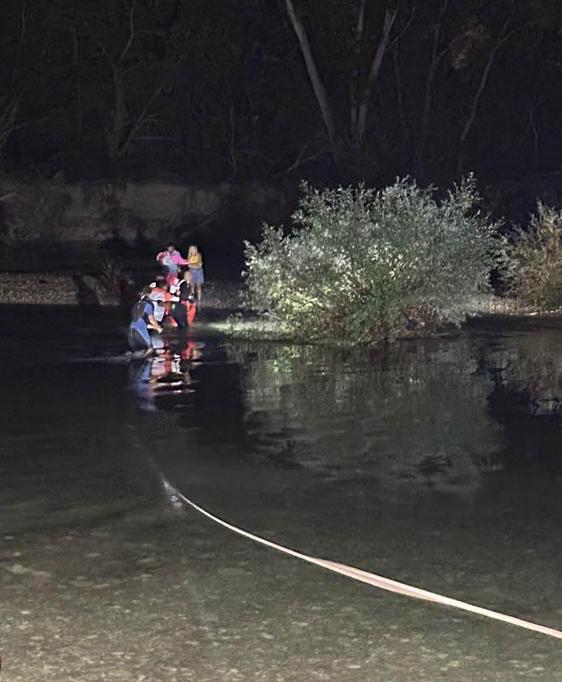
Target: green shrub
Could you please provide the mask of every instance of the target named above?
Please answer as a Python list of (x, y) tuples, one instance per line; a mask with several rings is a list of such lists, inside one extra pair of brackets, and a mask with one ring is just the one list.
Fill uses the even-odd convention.
[(511, 251), (512, 288), (515, 295), (525, 304), (544, 309), (558, 308), (562, 306), (562, 211), (557, 211), (539, 202), (536, 214), (532, 216), (528, 232), (520, 231), (516, 242)]
[(406, 322), (417, 327), (447, 321), (459, 324), (476, 303), (475, 297), (488, 289), (489, 274), (500, 252), (501, 243), (495, 238), (496, 226), (475, 210), (478, 199), (473, 178), (469, 178), (440, 201), (435, 200), (433, 189), (421, 189), (413, 181), (401, 180), (379, 192), (361, 187), (319, 191), (306, 186), (298, 209), (293, 217), (295, 229), (286, 235), (282, 229), (265, 226), (261, 243), (245, 245), (246, 264), (245, 295), (247, 305), (255, 309), (262, 319), (275, 324), (280, 334), (303, 340), (322, 339), (347, 343), (371, 343), (392, 338), (404, 331)]

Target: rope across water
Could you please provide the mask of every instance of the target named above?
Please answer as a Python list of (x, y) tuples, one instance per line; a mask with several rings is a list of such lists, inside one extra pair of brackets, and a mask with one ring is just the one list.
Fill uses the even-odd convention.
[(214, 515), (188, 498), (178, 491), (160, 475), (165, 490), (170, 499), (176, 504), (180, 501), (192, 508), (215, 523), (237, 534), (282, 553), (381, 589), (421, 600), (455, 608), (530, 630), (551, 637), (562, 639), (562, 631), (455, 599), (412, 586), (344, 564), (308, 555), (265, 539), (227, 522)]

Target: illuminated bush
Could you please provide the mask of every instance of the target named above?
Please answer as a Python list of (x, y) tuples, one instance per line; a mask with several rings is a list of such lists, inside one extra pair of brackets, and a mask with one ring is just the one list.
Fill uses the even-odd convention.
[(294, 230), (288, 233), (270, 226), (265, 227), (261, 242), (256, 245), (246, 243), (246, 267), (245, 294), (247, 304), (259, 312), (262, 320), (275, 324), (280, 333), (300, 339), (325, 339), (348, 343), (371, 343), (395, 337), (407, 328), (432, 326), (444, 321), (459, 324), (476, 303), (477, 296), (488, 289), (490, 272), (500, 251), (500, 243), (495, 236), (496, 226), (475, 210), (478, 200), (473, 179), (469, 178), (440, 201), (435, 199), (433, 191), (421, 189), (412, 181), (402, 180), (379, 192), (361, 187), (318, 191), (305, 186), (302, 200), (293, 218)]
[(512, 250), (513, 290), (517, 297), (524, 303), (544, 309), (559, 308), (562, 304), (562, 213), (539, 203), (536, 214), (532, 217), (529, 232), (519, 232), (519, 238)]

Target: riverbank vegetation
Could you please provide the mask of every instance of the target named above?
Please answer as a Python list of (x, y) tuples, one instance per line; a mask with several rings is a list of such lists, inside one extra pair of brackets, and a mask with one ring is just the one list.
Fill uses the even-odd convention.
[(288, 232), (269, 226), (265, 226), (262, 241), (256, 245), (246, 243), (245, 301), (265, 324), (297, 339), (326, 339), (346, 343), (370, 343), (393, 338), (406, 331), (433, 328), (444, 322), (458, 324), (472, 311), (479, 297), (490, 290), (489, 275), (502, 258), (505, 243), (497, 235), (498, 225), (477, 210), (478, 197), (473, 178), (468, 178), (439, 200), (432, 189), (422, 189), (414, 181), (400, 180), (380, 192), (361, 187), (319, 191), (305, 186), (299, 207), (293, 218), (293, 229)]
[(512, 290), (516, 297), (524, 304), (543, 310), (557, 309), (562, 307), (562, 211), (555, 210), (539, 202), (536, 214), (532, 216), (528, 231), (519, 230), (510, 254), (510, 265), (512, 272)]
[(243, 294), (245, 305), (258, 316), (248, 328), (254, 334), (304, 341), (326, 341), (348, 345), (377, 343), (410, 334), (432, 333), (493, 307), (492, 274), (509, 294), (502, 308), (533, 305), (538, 311), (561, 305), (560, 292), (562, 256), (562, 217), (558, 213), (541, 205), (531, 222), (529, 234), (520, 230), (510, 243), (499, 224), (481, 212), (474, 179), (470, 177), (441, 197), (433, 188), (423, 189), (412, 180), (400, 180), (380, 191), (359, 187), (317, 190), (305, 185), (290, 231), (266, 225), (260, 243), (246, 243), (246, 266)]

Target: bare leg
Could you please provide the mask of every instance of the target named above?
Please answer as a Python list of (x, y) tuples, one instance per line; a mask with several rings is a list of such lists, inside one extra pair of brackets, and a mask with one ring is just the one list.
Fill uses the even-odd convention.
[(196, 283), (197, 295), (197, 300), (200, 301), (201, 301), (202, 293), (202, 285), (198, 283), (197, 285)]

